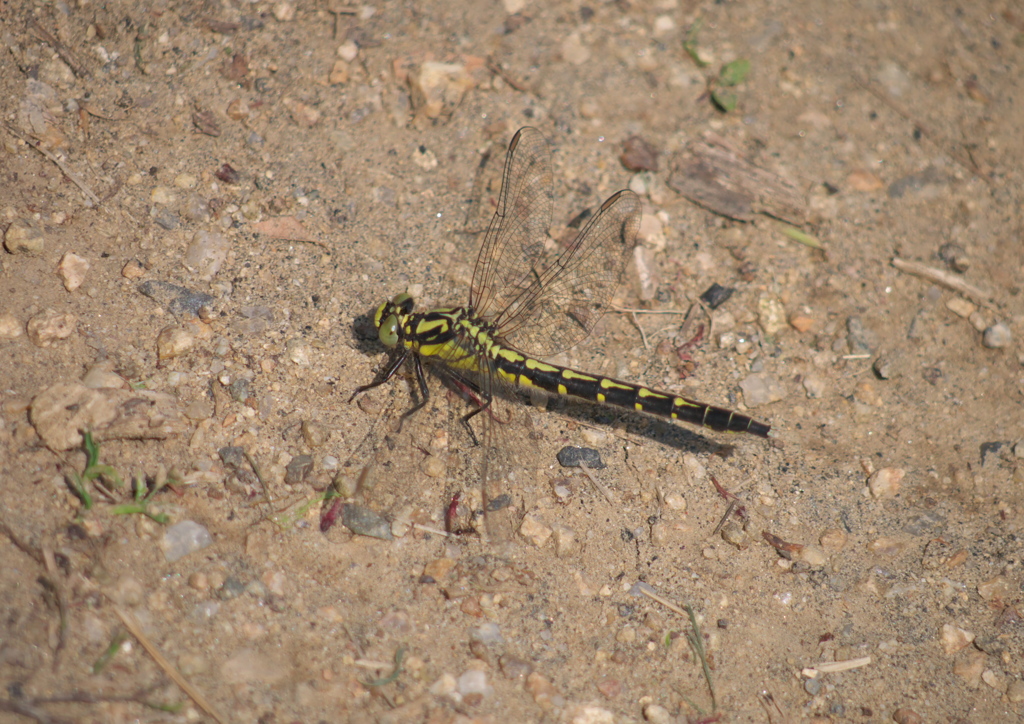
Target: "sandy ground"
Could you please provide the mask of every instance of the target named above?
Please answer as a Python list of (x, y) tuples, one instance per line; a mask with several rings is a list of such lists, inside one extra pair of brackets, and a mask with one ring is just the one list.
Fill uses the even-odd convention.
[[(0, 717), (3, 721), (520, 722), (991, 722), (1020, 720), (1024, 700), (1021, 584), (1024, 453), (1021, 226), (1024, 11), (1014, 4), (567, 2), (292, 3), (92, 2), (37, 4), (0, 0), (0, 231), (0, 406), (0, 548)], [(518, 462), (502, 541), (443, 534), (448, 510), (468, 521), (479, 504), (479, 460), (453, 437), (461, 402), (441, 393), (400, 436), (388, 421), (410, 402), (403, 380), (347, 402), (386, 360), (366, 318), (385, 298), (410, 289), (426, 306), (466, 302), (481, 230), (494, 207), (504, 150), (515, 129), (528, 124), (551, 140), (555, 181), (554, 238), (576, 214), (627, 185), (643, 195), (642, 249), (615, 301), (623, 308), (667, 313), (608, 313), (588, 340), (552, 360), (737, 409), (774, 426), (772, 441), (674, 426), (583, 404), (522, 405), (499, 432)], [(744, 222), (696, 205), (677, 190), (680, 160), (701, 141), (720, 145), (797, 193), (791, 214), (758, 197)], [(384, 512), (384, 539), (320, 526), (325, 490), (356, 494), (347, 510)], [(554, 460), (565, 444), (596, 448), (607, 467), (584, 474)], [(636, 174), (622, 163), (624, 142), (636, 135), (652, 147), (658, 169)], [(688, 309), (713, 282), (735, 290), (727, 302), (684, 323)], [(719, 73), (740, 58), (751, 64), (745, 80), (729, 88)], [(821, 250), (796, 242), (772, 212), (821, 241)], [(734, 111), (715, 109), (708, 88), (736, 95)], [(97, 465), (87, 469), (83, 430), (100, 442)], [(199, 548), (176, 560), (170, 544), (184, 533)], [(347, 475), (376, 465), (376, 489)], [(186, 695), (169, 670), (196, 688)]]

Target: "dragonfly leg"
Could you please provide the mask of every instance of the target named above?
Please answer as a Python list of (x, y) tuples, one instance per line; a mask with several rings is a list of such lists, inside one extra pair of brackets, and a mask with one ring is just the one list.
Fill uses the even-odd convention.
[(380, 379), (366, 385), (360, 386), (355, 389), (348, 401), (350, 403), (360, 394), (368, 390), (381, 386), (390, 380), (408, 357), (409, 351), (404, 349), (401, 354), (396, 355), (389, 361), (388, 365), (380, 376)]

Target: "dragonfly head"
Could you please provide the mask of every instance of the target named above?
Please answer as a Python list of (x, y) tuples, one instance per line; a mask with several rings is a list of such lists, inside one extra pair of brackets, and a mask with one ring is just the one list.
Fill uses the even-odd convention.
[(403, 318), (411, 313), (414, 307), (414, 299), (407, 293), (400, 293), (390, 300), (383, 303), (378, 309), (374, 318), (374, 323), (378, 330), (379, 339), (385, 346), (392, 348), (398, 345), (399, 339), (399, 332)]

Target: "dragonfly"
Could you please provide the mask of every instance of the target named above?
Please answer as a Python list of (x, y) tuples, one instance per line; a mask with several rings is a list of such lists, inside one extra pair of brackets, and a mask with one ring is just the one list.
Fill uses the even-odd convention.
[[(483, 489), (487, 497), (501, 451), (497, 431), (507, 419), (495, 411), (498, 400), (518, 400), (517, 391), (539, 390), (552, 395), (573, 397), (720, 431), (747, 433), (767, 439), (771, 426), (734, 411), (645, 386), (549, 363), (542, 359), (572, 348), (590, 335), (621, 283), (634, 248), (642, 216), (641, 199), (631, 190), (622, 190), (609, 197), (570, 242), (561, 247), (548, 237), (554, 205), (553, 178), (548, 142), (539, 130), (525, 126), (514, 135), (508, 148), (497, 205), (476, 260), (467, 305), (417, 311), (414, 297), (403, 292), (380, 304), (372, 318), (380, 341), (390, 352), (390, 358), (374, 381), (355, 389), (350, 399), (390, 381), (404, 366), (410, 368), (419, 400), (402, 414), (403, 422), (421, 410), (431, 398), (425, 368), (469, 402), (470, 410), (462, 418), (474, 441), (484, 447)], [(468, 422), (484, 412), (483, 441), (479, 441)]]

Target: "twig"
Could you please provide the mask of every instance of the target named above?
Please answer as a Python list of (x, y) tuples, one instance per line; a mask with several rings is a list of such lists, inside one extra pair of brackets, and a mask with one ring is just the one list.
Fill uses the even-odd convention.
[(158, 665), (196, 704), (220, 724), (227, 724), (227, 720), (220, 715), (198, 690), (189, 683), (167, 660), (143, 632), (138, 624), (130, 613), (115, 605), (114, 610), (125, 626), (146, 650)]
[(597, 480), (597, 478), (590, 473), (589, 469), (581, 465), (580, 470), (594, 486), (605, 498), (609, 503), (614, 505), (618, 502), (610, 489)]
[(645, 351), (649, 350), (649, 346), (648, 341), (646, 335), (637, 318), (635, 311), (630, 313), (630, 318), (634, 325), (640, 333), (641, 337), (644, 347)]
[(489, 71), (498, 76), (511, 87), (518, 92), (529, 93), (534, 93), (527, 85), (510, 76), (497, 62), (493, 57), (487, 57), (486, 66)]
[(810, 667), (804, 668), (801, 673), (807, 678), (816, 678), (821, 674), (836, 673), (845, 671), (870, 665), (872, 661), (870, 656), (863, 657), (840, 661), (823, 662)]
[(93, 206), (98, 206), (101, 202), (99, 198), (80, 177), (76, 174), (60, 159), (49, 151), (39, 145), (37, 141), (30, 139), (10, 125), (11, 124), (4, 124), (8, 131), (22, 140), (29, 146), (37, 151), (57, 165), (64, 174), (81, 189), (83, 193)]
[(986, 291), (972, 285), (955, 276), (940, 269), (930, 267), (918, 262), (909, 261), (894, 257), (891, 262), (894, 267), (907, 273), (933, 281), (974, 300), (980, 304), (990, 309), (996, 309), (991, 302), (991, 294)]
[(43, 27), (37, 19), (33, 19), (28, 27), (44, 42), (50, 45), (59, 56), (70, 68), (76, 77), (86, 77), (90, 75), (90, 71), (78, 62), (69, 49)]

